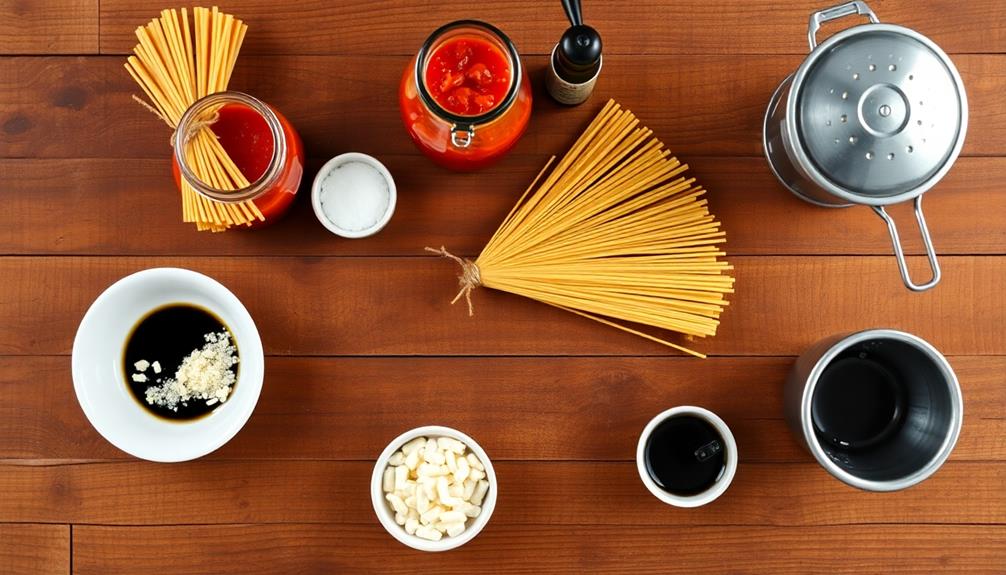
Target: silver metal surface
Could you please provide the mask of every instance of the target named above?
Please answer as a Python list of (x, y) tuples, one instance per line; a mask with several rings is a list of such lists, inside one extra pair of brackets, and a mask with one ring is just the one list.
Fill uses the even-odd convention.
[(916, 33), (901, 27), (877, 24), (853, 28), (831, 38), (801, 68), (794, 81), (791, 103), (795, 108), (796, 133), (808, 159), (823, 179), (852, 195), (872, 199), (884, 199), (919, 193), (939, 179), (956, 157), (966, 126), (966, 96), (949, 60)]
[(866, 15), (872, 23), (879, 23), (879, 19), (865, 2), (857, 0), (836, 6), (813, 13), (810, 17), (808, 29), (808, 41), (810, 50), (813, 51), (817, 46), (816, 35), (823, 23), (844, 17), (856, 14), (861, 15)]
[(913, 291), (919, 292), (927, 290), (935, 286), (941, 280), (941, 271), (921, 206), (922, 194), (915, 198), (914, 212), (924, 244), (931, 271), (931, 279), (924, 284), (917, 284), (912, 281), (908, 270), (896, 224), (887, 212), (883, 206), (872, 206), (873, 210), (884, 220), (888, 227), (903, 283)]
[(763, 151), (774, 175), (787, 189), (804, 201), (823, 207), (833, 208), (838, 207), (851, 207), (852, 203), (842, 202), (831, 196), (824, 193), (795, 162), (789, 154), (788, 150), (791, 146), (785, 128), (785, 120), (786, 100), (789, 96), (793, 75), (791, 73), (777, 88), (773, 94), (763, 120)]
[(463, 125), (456, 124), (452, 126), (451, 133), (451, 142), (454, 147), (463, 149), (467, 148), (471, 145), (475, 135), (474, 125), (463, 126)]
[[(937, 471), (950, 455), (959, 436), (963, 417), (963, 401), (957, 377), (946, 358), (928, 342), (911, 334), (891, 329), (873, 329), (850, 334), (833, 336), (819, 341), (800, 355), (789, 374), (784, 389), (784, 407), (786, 419), (795, 437), (829, 473), (851, 486), (870, 491), (892, 491), (907, 488), (924, 480)], [(909, 404), (907, 416), (896, 436), (885, 446), (862, 453), (842, 451), (821, 443), (813, 423), (812, 406), (815, 388), (823, 372), (842, 352), (859, 346), (867, 349), (892, 367), (908, 390)]]
[[(946, 175), (962, 149), (968, 124), (967, 98), (960, 76), (947, 55), (931, 40), (908, 28), (880, 23), (865, 2), (853, 1), (812, 14), (807, 37), (812, 51), (795, 73), (783, 80), (770, 100), (763, 122), (763, 150), (773, 172), (784, 186), (803, 200), (823, 207), (870, 205), (888, 226), (904, 285), (915, 292), (932, 288), (940, 281), (940, 271), (920, 203), (916, 201), (916, 215), (932, 271), (932, 279), (919, 285), (909, 277), (895, 223), (881, 207), (918, 198)], [(822, 23), (853, 14), (866, 15), (872, 23), (845, 29), (817, 45), (816, 35)]]

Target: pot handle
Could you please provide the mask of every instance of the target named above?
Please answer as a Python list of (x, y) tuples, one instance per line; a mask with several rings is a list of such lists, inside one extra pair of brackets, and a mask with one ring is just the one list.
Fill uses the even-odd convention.
[(874, 211), (886, 222), (891, 237), (901, 276), (906, 287), (915, 292), (920, 292), (930, 289), (938, 284), (941, 278), (941, 272), (937, 258), (923, 213), (921, 204), (922, 195), (915, 198), (914, 209), (932, 273), (932, 277), (928, 282), (921, 284), (915, 284), (910, 277), (896, 224), (886, 211), (883, 206), (873, 206)]
[(835, 6), (813, 13), (810, 17), (808, 31), (808, 39), (811, 52), (817, 47), (816, 34), (819, 30), (822, 24), (829, 21), (856, 14), (861, 15), (866, 15), (873, 24), (879, 23), (879, 20), (875, 14), (863, 0), (856, 0)]

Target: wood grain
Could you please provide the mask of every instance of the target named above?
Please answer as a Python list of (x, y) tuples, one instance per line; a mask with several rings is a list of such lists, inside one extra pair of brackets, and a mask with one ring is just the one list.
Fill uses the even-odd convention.
[[(233, 440), (207, 458), (214, 460), (371, 460), (397, 434), (423, 423), (438, 423), (466, 431), (489, 449), (494, 460), (632, 461), (639, 434), (649, 419), (663, 409), (690, 403), (707, 407), (722, 416), (736, 435), (741, 462), (810, 462), (810, 456), (794, 442), (782, 417), (782, 384), (793, 362), (788, 358), (714, 358), (703, 362), (687, 358), (345, 358), (338, 359), (269, 357), (265, 385), (253, 417)], [(40, 462), (131, 458), (110, 445), (89, 425), (70, 390), (69, 361), (64, 357), (0, 357), (0, 459)], [(1006, 357), (950, 357), (961, 384), (965, 402), (963, 430), (954, 452), (954, 461), (1006, 461), (1006, 378)], [(406, 397), (410, 409), (400, 408)]]
[(70, 527), (65, 525), (7, 524), (0, 524), (0, 573), (7, 575), (65, 575), (70, 573)]
[[(0, 285), (6, 295), (0, 303), (0, 355), (68, 354), (80, 318), (94, 299), (111, 283), (130, 273), (150, 267), (171, 266), (190, 268), (218, 279), (242, 300), (260, 327), (267, 353), (278, 355), (666, 355), (667, 348), (521, 297), (483, 288), (475, 294), (475, 317), (449, 303), (457, 289), (455, 263), (433, 256), (413, 258), (190, 258), (0, 257)], [(1006, 257), (943, 256), (944, 279), (936, 289), (918, 295), (902, 286), (893, 256), (829, 257), (771, 257), (731, 257), (738, 286), (716, 337), (689, 345), (714, 355), (796, 355), (823, 336), (873, 327), (894, 327), (919, 335), (949, 355), (1006, 355), (1006, 293), (999, 288), (1006, 273)], [(918, 257), (909, 262), (922, 267)]]
[[(513, 153), (532, 155), (541, 163), (550, 155), (563, 153), (608, 97), (616, 98), (684, 159), (701, 155), (761, 156), (762, 119), (771, 94), (782, 79), (798, 68), (800, 56), (611, 56), (604, 66), (619, 70), (598, 84), (592, 103), (564, 109), (542, 93), (545, 56), (527, 57), (526, 62), (536, 88), (535, 109), (528, 131)], [(96, 58), (12, 58), (0, 60), (0, 96), (6, 104), (0, 115), (0, 157), (99, 158), (167, 158), (169, 130), (161, 121), (130, 99), (139, 90), (123, 69), (121, 56)], [(400, 56), (258, 56), (239, 59), (230, 88), (250, 92), (280, 109), (298, 129), (309, 157), (326, 158), (348, 150), (380, 155), (416, 153), (398, 117), (398, 83), (408, 58)], [(962, 55), (954, 58), (968, 90), (970, 123), (963, 154), (973, 156), (1006, 155), (1006, 108), (1000, 105), (1006, 89), (1006, 55)]]
[[(244, 51), (251, 53), (364, 54), (413, 55), (432, 30), (449, 21), (476, 16), (503, 28), (523, 54), (548, 54), (568, 24), (558, 3), (534, 3), (506, 0), (480, 4), (476, 9), (464, 0), (404, 3), (393, 0), (381, 0), (364, 3), (337, 3), (313, 0), (299, 2), (296, 10), (277, 10), (270, 0), (220, 1), (221, 7), (248, 21), (250, 30)], [(806, 30), (809, 14), (831, 4), (814, 0), (733, 2), (726, 6), (701, 0), (683, 0), (670, 5), (662, 0), (627, 1), (597, 0), (585, 6), (584, 19), (603, 35), (605, 54), (803, 54), (807, 52)], [(936, 40), (947, 52), (1006, 52), (1006, 8), (995, 0), (972, 0), (949, 7), (938, 0), (883, 0), (870, 3), (882, 21), (914, 28)], [(128, 53), (135, 44), (134, 28), (156, 15), (165, 5), (157, 0), (105, 0), (101, 3), (102, 53)], [(863, 18), (850, 18), (825, 26), (820, 38), (849, 25), (865, 22)], [(663, 33), (640, 33), (640, 22), (660, 22)]]
[[(500, 493), (492, 523), (527, 526), (536, 524), (595, 525), (818, 525), (914, 523), (1000, 524), (1006, 522), (1006, 462), (949, 462), (932, 477), (913, 488), (893, 493), (868, 493), (842, 484), (814, 463), (786, 464), (740, 464), (733, 484), (716, 503), (700, 509), (685, 510), (662, 504), (644, 488), (634, 462), (548, 462), (500, 461), (494, 463)], [(355, 462), (313, 461), (196, 462), (172, 465), (143, 462), (92, 463), (32, 466), (0, 464), (0, 485), (7, 496), (0, 501), (0, 516), (10, 521), (138, 525), (241, 523), (377, 523), (368, 492), (374, 460)], [(493, 444), (483, 445), (492, 458)]]
[[(463, 253), (478, 253), (538, 170), (542, 159), (531, 156), (512, 156), (494, 169), (492, 179), (475, 174), (446, 175), (439, 167), (412, 155), (388, 155), (380, 158), (397, 177), (398, 205), (394, 218), (380, 234), (361, 242), (336, 239), (316, 221), (309, 199), (310, 180), (322, 161), (310, 161), (302, 193), (291, 214), (273, 226), (253, 233), (199, 234), (181, 222), (180, 204), (167, 159), (132, 161), (126, 170), (120, 161), (105, 159), (45, 160), (0, 160), (0, 170), (8, 187), (19, 192), (4, 195), (6, 209), (0, 212), (0, 254), (177, 255), (415, 255), (417, 246), (439, 242)], [(784, 190), (761, 158), (687, 157), (697, 180), (707, 188), (712, 211), (722, 220), (731, 254), (891, 254), (890, 240), (880, 219), (869, 209), (825, 210), (804, 203)], [(962, 158), (939, 186), (925, 196), (925, 211), (939, 254), (1006, 254), (1006, 194), (1006, 158)], [(891, 210), (905, 228), (903, 241), (909, 253), (923, 253), (909, 205), (897, 205)], [(60, 217), (61, 206), (72, 205), (75, 217)]]
[(168, 563), (176, 575), (217, 575), (222, 564), (240, 564), (244, 575), (283, 573), (413, 573), (423, 571), (460, 575), (472, 573), (472, 565), (491, 565), (493, 573), (540, 573), (577, 574), (590, 572), (706, 575), (735, 574), (804, 575), (808, 573), (854, 574), (871, 573), (914, 575), (925, 573), (990, 575), (1001, 573), (1000, 561), (1006, 552), (1006, 527), (919, 525), (907, 530), (898, 526), (871, 526), (799, 528), (759, 527), (622, 527), (618, 528), (590, 526), (560, 527), (491, 525), (469, 544), (447, 555), (417, 552), (399, 545), (373, 524), (359, 526), (313, 525), (125, 528), (109, 527), (81, 527), (74, 530), (74, 574), (79, 575), (123, 575), (157, 571)]
[[(207, 236), (179, 223), (177, 195), (168, 174), (168, 128), (129, 99), (138, 90), (121, 67), (136, 28), (165, 7), (161, 0), (7, 0), (0, 3), (0, 55), (0, 84), (0, 541), (0, 574), (29, 575), (412, 573), (651, 573), (720, 574), (893, 573), (1002, 574), (1006, 559), (1006, 240), (1006, 1), (870, 0), (881, 21), (913, 27), (950, 52), (969, 93), (971, 123), (962, 159), (925, 200), (927, 216), (944, 269), (944, 283), (928, 294), (910, 294), (902, 287), (882, 223), (867, 209), (823, 210), (801, 203), (778, 186), (761, 155), (761, 121), (770, 93), (805, 58), (807, 17), (825, 1), (590, 0), (584, 16), (605, 36), (605, 67), (592, 102), (572, 109), (556, 106), (541, 90), (548, 53), (566, 25), (557, 3), (375, 0), (371, 2), (221, 0), (252, 27), (231, 86), (271, 102), (294, 122), (311, 157), (305, 189), (321, 161), (343, 151), (369, 152), (389, 164), (399, 186), (398, 214), (380, 235), (358, 243), (336, 239), (316, 224), (304, 193), (288, 219), (268, 230)], [(706, 361), (669, 355), (664, 348), (520, 298), (483, 290), (476, 295), (476, 318), (447, 303), (456, 288), (454, 265), (422, 254), (429, 243), (474, 256), (548, 155), (561, 154), (608, 96), (630, 108), (694, 170), (727, 232), (738, 284), (718, 337), (692, 345), (716, 356)], [(226, 446), (201, 461), (163, 466), (135, 460), (111, 447), (86, 421), (72, 392), (67, 355), (79, 320), (94, 298), (113, 281), (140, 269), (166, 265), (189, 267), (218, 278), (245, 302), (260, 327), (269, 356), (263, 396), (247, 426)], [(949, 354), (965, 395), (964, 428), (951, 460), (928, 481), (901, 493), (858, 492), (831, 477), (794, 442), (781, 416), (781, 384), (796, 354), (822, 336), (876, 326), (913, 331)], [(489, 171), (465, 176), (436, 169), (412, 148), (399, 121), (397, 95), (401, 71), (433, 27), (466, 16), (499, 24), (517, 43), (537, 92), (532, 125), (513, 153)], [(444, 423), (472, 433), (493, 457), (502, 493), (487, 531), (461, 549), (448, 554), (420, 554), (398, 544), (377, 525), (367, 493), (374, 458), (393, 436), (420, 423)], [(632, 458), (640, 429), (658, 411), (675, 404), (702, 404), (723, 416), (738, 437), (741, 466), (725, 496), (700, 510), (664, 506), (643, 489)], [(916, 273), (923, 273), (920, 243), (907, 206), (894, 208)], [(822, 36), (863, 20), (826, 23)]]
[(98, 51), (98, 0), (7, 0), (0, 3), (0, 54), (92, 54)]
[[(703, 362), (685, 358), (499, 358), (489, 372), (480, 358), (355, 358), (331, 359), (276, 357), (267, 361), (266, 384), (255, 414), (235, 438), (208, 457), (212, 459), (368, 459), (380, 452), (391, 438), (423, 421), (462, 429), (482, 441), (495, 459), (574, 460), (632, 460), (639, 434), (649, 419), (670, 405), (701, 404), (725, 418), (737, 439), (742, 462), (803, 462), (811, 458), (792, 438), (783, 418), (782, 386), (793, 360), (786, 358), (716, 358)], [(0, 357), (0, 459), (82, 460), (130, 458), (103, 439), (90, 425), (69, 392), (69, 361), (62, 357)], [(1006, 358), (956, 357), (950, 359), (961, 381), (965, 402), (965, 425), (954, 453), (955, 460), (1006, 460), (1006, 380)], [(398, 409), (402, 397), (412, 398), (409, 410)]]

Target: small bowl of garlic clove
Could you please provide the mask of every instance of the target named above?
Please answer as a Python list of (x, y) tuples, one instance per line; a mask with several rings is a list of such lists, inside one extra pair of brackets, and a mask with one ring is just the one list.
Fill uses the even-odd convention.
[(405, 432), (392, 441), (378, 458), (372, 475), (371, 490), (373, 507), (381, 524), (395, 539), (408, 546), (421, 551), (436, 552), (457, 548), (474, 538), (487, 524), (495, 507), (497, 492), (495, 472), (485, 451), (469, 436), (451, 428), (439, 426), (424, 426)]

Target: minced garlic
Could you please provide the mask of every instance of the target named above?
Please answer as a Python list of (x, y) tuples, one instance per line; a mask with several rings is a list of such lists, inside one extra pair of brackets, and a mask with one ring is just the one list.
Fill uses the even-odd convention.
[(158, 381), (159, 385), (153, 386), (146, 390), (145, 397), (148, 404), (161, 406), (177, 411), (179, 404), (185, 405), (190, 400), (205, 400), (207, 405), (212, 405), (226, 401), (236, 380), (236, 375), (232, 367), (238, 363), (237, 349), (231, 342), (228, 332), (208, 333), (204, 337), (206, 344), (200, 349), (195, 350), (184, 358), (174, 377)]

